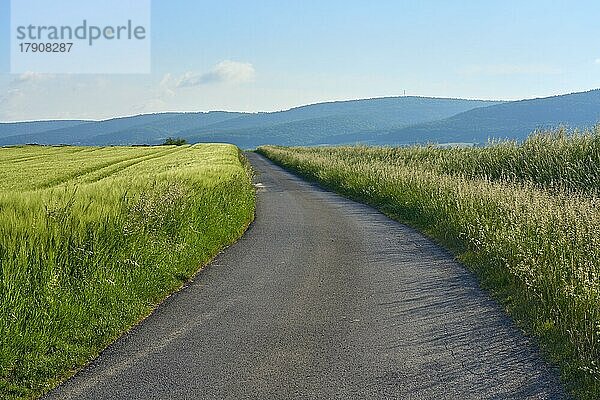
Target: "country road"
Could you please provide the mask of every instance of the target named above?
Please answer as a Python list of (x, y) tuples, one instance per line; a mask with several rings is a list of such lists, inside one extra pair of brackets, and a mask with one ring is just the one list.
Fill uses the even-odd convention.
[(240, 241), (226, 250), (181, 291), (169, 298), (147, 319), (107, 349), (94, 362), (45, 398), (52, 399), (559, 399), (565, 398), (555, 370), (542, 361), (535, 347), (488, 296), (480, 290), (475, 279), (444, 250), (414, 230), (397, 223), (370, 208), (325, 191), (286, 172), (255, 153), (247, 155), (257, 172), (258, 199), (256, 220)]

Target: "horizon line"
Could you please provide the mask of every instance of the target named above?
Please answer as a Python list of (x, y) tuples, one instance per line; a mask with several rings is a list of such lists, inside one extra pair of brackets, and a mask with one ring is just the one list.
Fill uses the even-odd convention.
[(362, 97), (332, 100), (326, 100), (303, 104), (286, 108), (278, 109), (270, 111), (242, 111), (218, 109), (199, 111), (180, 111), (174, 110), (127, 114), (117, 115), (109, 117), (96, 119), (92, 118), (58, 118), (0, 121), (0, 124), (37, 122), (67, 121), (99, 122), (142, 116), (166, 114), (206, 114), (215, 112), (234, 113), (249, 115), (266, 114), (284, 112), (305, 107), (327, 104), (374, 100), (409, 98), (439, 99), (448, 100), (483, 101), (490, 102), (507, 103), (549, 98), (589, 92), (596, 90), (600, 90), (600, 87), (588, 90), (549, 95), (551, 96), (538, 96), (516, 99), (489, 99), (462, 97), (442, 97), (422, 95), (393, 95), (369, 97)]

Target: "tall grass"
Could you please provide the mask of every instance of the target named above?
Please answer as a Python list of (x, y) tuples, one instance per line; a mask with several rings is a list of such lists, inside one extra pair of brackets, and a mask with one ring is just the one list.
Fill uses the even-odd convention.
[(599, 195), (600, 189), (600, 124), (593, 129), (584, 131), (569, 131), (564, 128), (558, 128), (554, 130), (535, 132), (522, 143), (511, 141), (494, 142), (485, 147), (441, 148), (433, 146), (420, 146), (397, 148), (360, 147), (361, 152), (355, 152), (355, 147), (348, 148), (340, 147), (336, 148), (336, 155), (348, 160), (389, 162), (399, 167), (413, 167), (431, 170), (436, 172), (476, 178), (516, 182), (527, 182), (541, 188), (563, 191), (582, 192)]
[[(75, 370), (137, 321), (149, 313), (156, 303), (178, 287), (221, 249), (239, 238), (254, 216), (254, 193), (248, 168), (238, 149), (229, 145), (198, 145), (194, 146), (144, 149), (136, 148), (59, 149), (45, 148), (0, 149), (0, 165), (14, 165), (16, 156), (34, 154), (33, 158), (21, 162), (14, 175), (0, 172), (5, 180), (0, 195), (0, 398), (28, 398), (44, 392)], [(46, 166), (51, 173), (39, 176)], [(111, 173), (97, 173), (106, 168)]]
[[(561, 167), (561, 159), (584, 169), (594, 176), (599, 174), (600, 164), (587, 161), (600, 140), (598, 132), (572, 135), (553, 132), (546, 135), (538, 133), (522, 145), (511, 143), (476, 149), (388, 148), (345, 147), (339, 148), (301, 148), (263, 147), (258, 151), (283, 166), (352, 198), (374, 205), (392, 217), (420, 228), (450, 248), (479, 276), (483, 286), (491, 290), (521, 327), (538, 338), (544, 354), (560, 366), (563, 379), (569, 389), (580, 399), (600, 399), (600, 210), (600, 200), (589, 177), (569, 166)], [(472, 160), (489, 160), (483, 164)], [(523, 170), (524, 164), (532, 167)]]

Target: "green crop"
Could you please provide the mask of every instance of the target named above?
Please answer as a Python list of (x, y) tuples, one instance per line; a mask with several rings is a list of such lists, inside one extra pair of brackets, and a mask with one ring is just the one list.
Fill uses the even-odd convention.
[(175, 290), (220, 250), (234, 241), (244, 232), (254, 215), (254, 194), (248, 164), (235, 146), (217, 144), (174, 147), (120, 147), (100, 148), (27, 146), (18, 148), (0, 148), (0, 398), (30, 398), (44, 392), (72, 373), (149, 312), (166, 296)]

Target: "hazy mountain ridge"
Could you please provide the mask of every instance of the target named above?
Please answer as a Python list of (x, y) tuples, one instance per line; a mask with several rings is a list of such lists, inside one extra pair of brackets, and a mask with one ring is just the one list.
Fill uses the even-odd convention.
[(157, 119), (151, 123), (141, 123), (130, 128), (125, 128), (100, 134), (86, 140), (81, 144), (92, 145), (114, 145), (137, 144), (153, 144), (162, 142), (167, 137), (182, 136), (180, 132), (189, 129), (202, 129), (228, 120), (237, 118), (246, 114), (230, 112), (214, 111), (205, 113), (172, 113), (166, 118)]
[(160, 143), (167, 137), (183, 137), (192, 142), (222, 141), (236, 144), (243, 147), (253, 147), (267, 143), (303, 145), (327, 143), (330, 136), (349, 135), (360, 138), (360, 133), (385, 129), (399, 128), (448, 117), (473, 108), (498, 104), (492, 101), (412, 97), (388, 97), (371, 99), (321, 103), (298, 107), (283, 111), (264, 113), (243, 113), (225, 112), (152, 114), (88, 122), (81, 125), (15, 135), (0, 134), (0, 145), (21, 144), (25, 143), (99, 145), (150, 144)]
[(535, 129), (560, 125), (575, 127), (588, 127), (600, 121), (600, 89), (590, 91), (536, 99), (505, 102), (419, 97), (393, 97), (320, 103), (270, 113), (247, 113), (218, 111), (191, 113), (167, 113), (149, 114), (98, 121), (47, 121), (0, 124), (0, 145), (8, 145), (29, 143), (48, 144), (105, 145), (158, 144), (168, 137), (182, 137), (192, 143), (203, 142), (229, 142), (244, 148), (251, 148), (264, 144), (295, 145), (310, 145), (359, 143), (389, 145), (433, 142), (442, 143), (457, 142), (484, 143), (492, 138), (522, 139)]
[(484, 143), (491, 139), (511, 139), (522, 140), (534, 130), (556, 127), (562, 125), (574, 128), (583, 128), (592, 126), (600, 122), (600, 89), (585, 92), (510, 102), (482, 108), (478, 108), (463, 112), (448, 118), (398, 129), (377, 132), (377, 144), (406, 144), (420, 142), (459, 142)]
[(206, 113), (169, 113), (147, 114), (96, 121), (89, 121), (81, 125), (16, 136), (4, 137), (0, 132), (0, 145), (20, 144), (27, 143), (50, 144), (104, 145), (141, 144), (151, 143), (144, 134), (140, 140), (140, 132), (146, 132), (148, 137), (158, 136), (150, 133), (158, 131), (159, 138), (170, 136), (170, 132), (177, 133), (180, 126), (189, 127), (190, 120), (194, 121), (192, 126), (204, 126), (230, 118), (235, 118), (243, 113), (218, 112)]
[(5, 137), (25, 135), (34, 134), (42, 132), (46, 132), (52, 130), (72, 127), (88, 123), (91, 121), (79, 120), (49, 120), (47, 121), (37, 121), (15, 122), (0, 122), (0, 138)]

